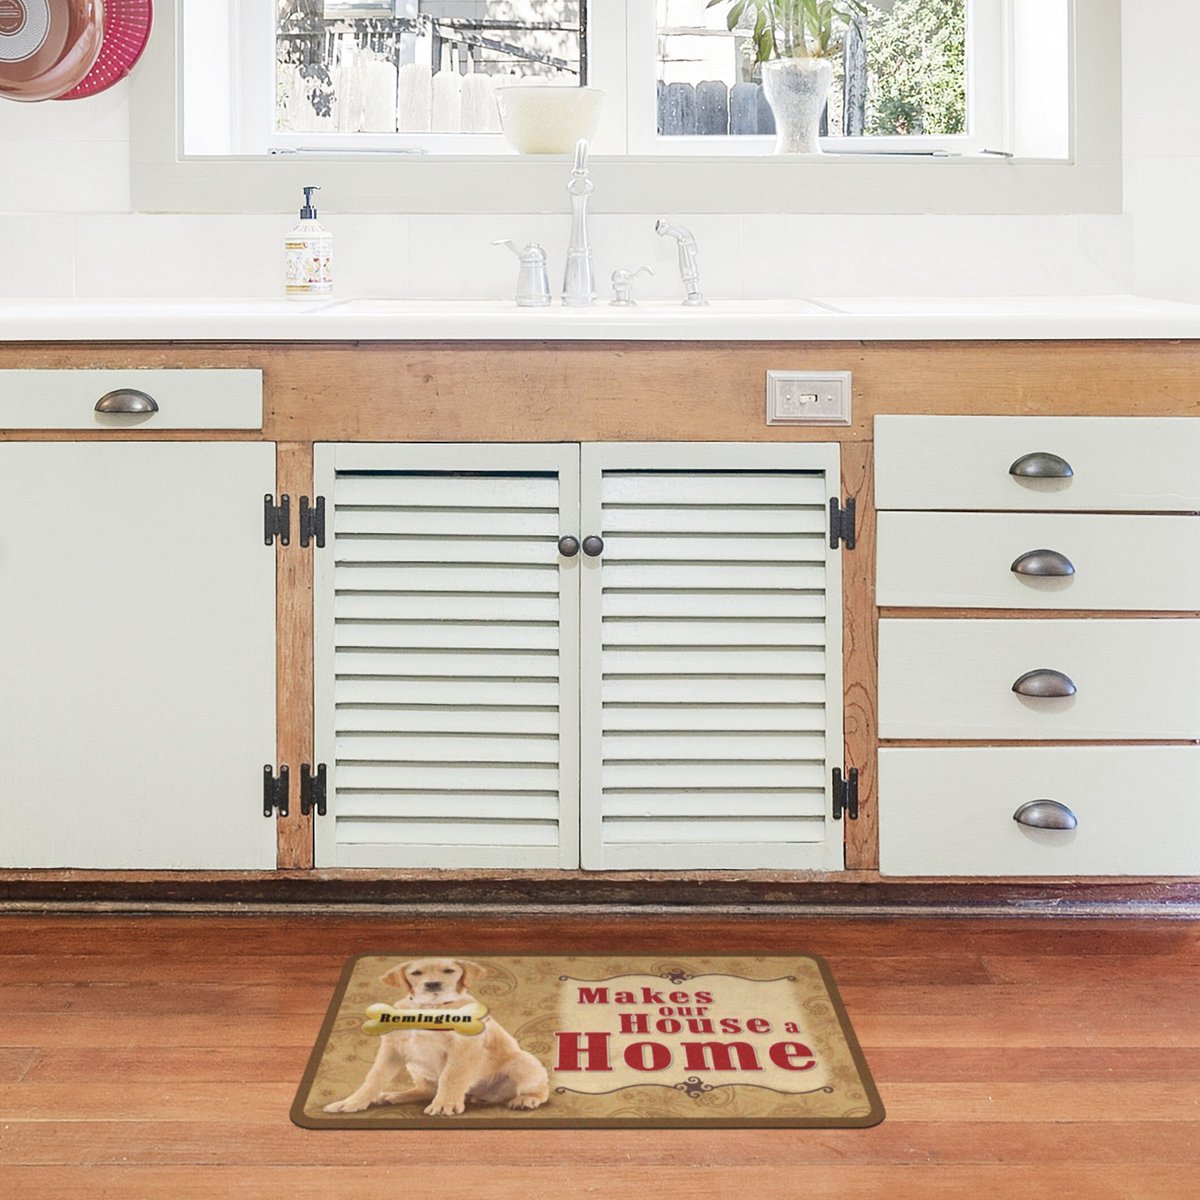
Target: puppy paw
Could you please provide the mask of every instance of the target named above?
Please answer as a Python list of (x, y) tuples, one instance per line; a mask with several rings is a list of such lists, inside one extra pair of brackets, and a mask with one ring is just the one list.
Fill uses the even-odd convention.
[(353, 1098), (348, 1098), (325, 1105), (323, 1110), (328, 1113), (353, 1113), (363, 1111), (370, 1106), (369, 1102), (363, 1101), (357, 1101)]
[(510, 1108), (519, 1110), (523, 1109), (528, 1110), (535, 1109), (545, 1103), (545, 1098), (532, 1095), (518, 1095), (506, 1102), (506, 1106)]
[(424, 1109), (425, 1115), (436, 1116), (449, 1116), (458, 1115), (464, 1112), (464, 1101), (444, 1100), (436, 1099)]

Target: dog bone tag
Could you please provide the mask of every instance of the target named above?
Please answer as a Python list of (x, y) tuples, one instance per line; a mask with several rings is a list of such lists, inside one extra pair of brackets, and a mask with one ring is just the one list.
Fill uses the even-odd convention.
[(418, 1030), (430, 1030), (451, 1031), (466, 1035), (477, 1035), (484, 1031), (484, 1019), (488, 1012), (486, 1005), (476, 1002), (457, 1009), (397, 1009), (385, 1004), (373, 1004), (366, 1010), (369, 1020), (361, 1026), (364, 1033), (377, 1036), (391, 1033)]

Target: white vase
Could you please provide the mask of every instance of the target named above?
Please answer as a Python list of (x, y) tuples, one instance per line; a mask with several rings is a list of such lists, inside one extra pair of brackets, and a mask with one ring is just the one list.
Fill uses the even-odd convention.
[(775, 154), (820, 154), (819, 127), (833, 73), (832, 63), (826, 58), (795, 57), (775, 59), (762, 63), (762, 82), (765, 94), (775, 116), (777, 135)]

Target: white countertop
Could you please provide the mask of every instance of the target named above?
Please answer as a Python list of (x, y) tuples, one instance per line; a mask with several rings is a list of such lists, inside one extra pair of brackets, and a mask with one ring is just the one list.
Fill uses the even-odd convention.
[(1200, 306), (1131, 296), (1074, 297), (820, 298), (809, 300), (714, 300), (708, 308), (686, 308), (674, 302), (646, 301), (631, 309), (599, 304), (589, 309), (546, 308), (522, 309), (507, 301), (398, 300), (383, 298), (339, 298), (320, 300), (52, 300), (0, 301), (0, 341), (335, 341), (536, 340), (823, 341), (1097, 339), (1200, 339)]

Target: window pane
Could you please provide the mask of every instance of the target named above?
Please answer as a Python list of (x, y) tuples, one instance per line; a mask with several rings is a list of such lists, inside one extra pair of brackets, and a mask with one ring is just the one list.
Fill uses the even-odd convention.
[[(966, 133), (967, 89), (966, 36), (967, 0), (873, 0), (854, 28), (838, 35), (828, 107), (828, 133), (833, 136), (888, 135), (952, 135)], [(772, 6), (748, 0), (732, 33), (727, 25), (730, 2), (708, 7), (708, 0), (657, 0), (658, 131), (661, 136), (773, 134), (774, 120), (762, 94), (753, 34), (760, 9), (783, 13), (790, 0), (776, 0)]]
[(586, 83), (586, 0), (277, 0), (275, 129), (279, 132), (496, 132), (500, 128), (492, 88), (503, 83)]

